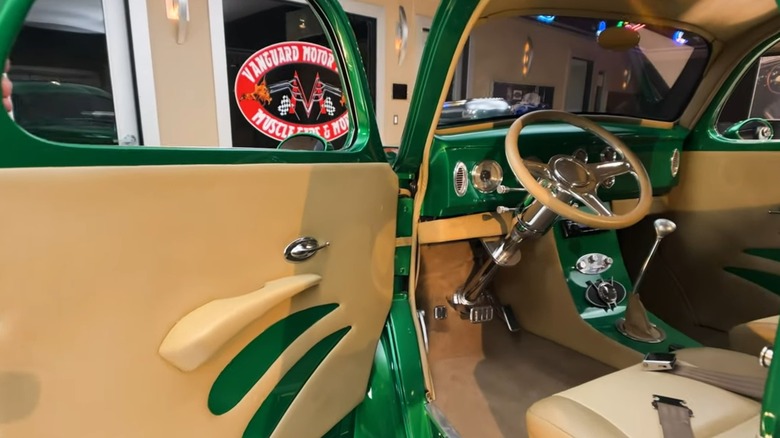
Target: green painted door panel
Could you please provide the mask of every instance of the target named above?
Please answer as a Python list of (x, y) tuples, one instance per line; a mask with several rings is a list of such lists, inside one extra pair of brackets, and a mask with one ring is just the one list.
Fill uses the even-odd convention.
[[(429, 184), (422, 210), (422, 216), (444, 217), (481, 212), (493, 211), (499, 206), (516, 206), (522, 201), (526, 194), (516, 192), (502, 195), (495, 192), (485, 194), (477, 191), (471, 183), (471, 170), (479, 161), (488, 159), (497, 161), (504, 170), (503, 184), (512, 187), (520, 187), (507, 163), (504, 151), (504, 144), (507, 128), (496, 128), (476, 132), (436, 136), (431, 150)], [(643, 162), (652, 180), (654, 194), (659, 195), (666, 193), (677, 184), (678, 178), (673, 176), (671, 170), (671, 158), (674, 150), (681, 150), (688, 131), (682, 128), (665, 129), (635, 126), (604, 124), (606, 128), (618, 136)], [(527, 158), (533, 157), (545, 162), (555, 154), (571, 154), (579, 148), (585, 149), (591, 162), (599, 161), (606, 144), (592, 135), (566, 124), (551, 123), (530, 126), (523, 129), (519, 142), (522, 155)], [(629, 174), (618, 178), (613, 188), (600, 190), (600, 196), (606, 200), (638, 197), (638, 190), (635, 180)], [(454, 167), (459, 161), (464, 163), (469, 172), (469, 183), (465, 196), (456, 195), (454, 188)]]

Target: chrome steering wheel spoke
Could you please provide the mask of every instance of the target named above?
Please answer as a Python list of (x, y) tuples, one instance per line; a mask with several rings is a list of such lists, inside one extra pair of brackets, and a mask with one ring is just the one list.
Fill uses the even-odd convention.
[(628, 161), (622, 160), (613, 161), (594, 163), (586, 165), (589, 172), (595, 177), (599, 184), (601, 184), (610, 179), (625, 174), (634, 172), (634, 169)]
[(576, 199), (600, 216), (614, 216), (613, 212), (609, 208), (598, 196), (597, 194), (591, 191), (583, 190), (570, 190), (569, 193)]

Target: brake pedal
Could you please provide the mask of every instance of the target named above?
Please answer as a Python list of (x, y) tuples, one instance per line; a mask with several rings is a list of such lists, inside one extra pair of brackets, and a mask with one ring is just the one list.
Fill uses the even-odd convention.
[(483, 323), (491, 321), (494, 317), (494, 310), (493, 306), (489, 305), (484, 305), (482, 306), (474, 306), (469, 309), (469, 321), (472, 323)]

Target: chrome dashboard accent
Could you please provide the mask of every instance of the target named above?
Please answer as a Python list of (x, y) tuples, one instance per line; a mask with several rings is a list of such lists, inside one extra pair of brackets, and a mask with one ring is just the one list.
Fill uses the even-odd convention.
[(500, 185), (496, 188), (496, 192), (499, 194), (504, 194), (512, 192), (526, 192), (528, 191), (524, 188), (518, 188), (508, 187), (504, 185)]
[(503, 180), (503, 170), (500, 164), (493, 160), (483, 160), (476, 164), (471, 171), (472, 183), (476, 190), (482, 193), (490, 193), (497, 190)]
[(671, 173), (672, 177), (676, 177), (679, 171), (680, 165), (680, 154), (679, 150), (675, 148), (672, 154), (670, 161)]
[(580, 273), (592, 275), (600, 274), (608, 270), (612, 266), (613, 262), (612, 258), (600, 253), (589, 253), (580, 257), (576, 263), (575, 267)]
[(463, 197), (466, 193), (468, 186), (468, 172), (466, 166), (462, 161), (457, 162), (453, 171), (453, 182), (455, 194), (459, 197)]
[(588, 154), (586, 150), (582, 148), (579, 148), (571, 155), (575, 158), (583, 162), (587, 163), (588, 161)]
[(762, 367), (769, 368), (771, 364), (773, 357), (773, 348), (766, 346), (761, 350), (759, 357), (759, 362)]

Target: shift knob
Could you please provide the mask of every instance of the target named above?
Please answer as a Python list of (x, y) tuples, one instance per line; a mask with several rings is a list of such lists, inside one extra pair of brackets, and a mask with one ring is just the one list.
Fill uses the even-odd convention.
[(672, 233), (676, 230), (677, 226), (673, 221), (666, 219), (661, 218), (654, 221), (654, 226), (656, 234), (657, 239), (661, 239)]

